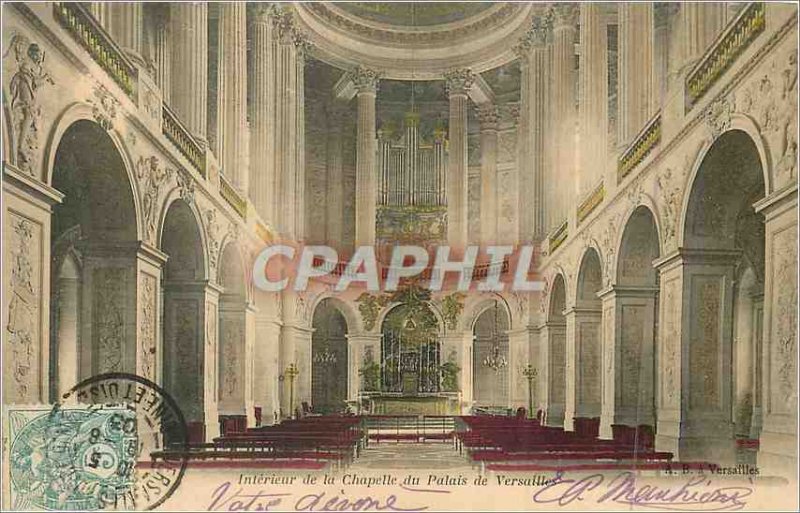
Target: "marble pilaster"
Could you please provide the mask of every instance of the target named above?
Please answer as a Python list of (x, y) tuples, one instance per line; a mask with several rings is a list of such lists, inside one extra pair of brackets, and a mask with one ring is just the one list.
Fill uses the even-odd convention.
[(617, 141), (620, 146), (626, 146), (643, 128), (645, 124), (655, 112), (654, 97), (654, 27), (653, 4), (645, 3), (625, 3), (618, 6), (618, 109), (617, 122), (618, 132)]
[(540, 351), (542, 362), (539, 378), (541, 383), (541, 394), (540, 405), (545, 413), (545, 425), (553, 427), (563, 427), (564, 421), (566, 390), (566, 325), (562, 322), (546, 322), (540, 329)]
[(608, 73), (607, 28), (603, 11), (603, 4), (587, 2), (580, 5), (581, 47), (579, 119), (580, 123), (580, 172), (576, 173), (577, 183), (577, 194), (582, 197), (593, 189), (603, 178), (604, 164), (607, 160), (606, 156), (607, 138)]

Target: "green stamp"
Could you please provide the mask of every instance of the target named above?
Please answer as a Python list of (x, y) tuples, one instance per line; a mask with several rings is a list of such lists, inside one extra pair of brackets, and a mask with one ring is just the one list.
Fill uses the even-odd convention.
[(17, 510), (41, 509), (52, 510), (89, 510), (114, 509), (119, 497), (129, 494), (136, 478), (134, 470), (138, 448), (135, 412), (122, 405), (95, 405), (56, 407), (51, 410), (35, 409), (12, 409), (8, 414), (8, 431), (10, 443), (9, 459), (12, 507)]

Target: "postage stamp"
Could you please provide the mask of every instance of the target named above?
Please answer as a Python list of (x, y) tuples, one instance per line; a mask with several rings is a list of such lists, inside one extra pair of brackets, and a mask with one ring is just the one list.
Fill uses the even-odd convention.
[(10, 445), (9, 458), (11, 483), (12, 505), (17, 510), (37, 509), (58, 510), (98, 510), (119, 495), (132, 489), (135, 477), (134, 473), (138, 443), (135, 412), (123, 405), (104, 406), (92, 404), (66, 407), (12, 409), (7, 416)]

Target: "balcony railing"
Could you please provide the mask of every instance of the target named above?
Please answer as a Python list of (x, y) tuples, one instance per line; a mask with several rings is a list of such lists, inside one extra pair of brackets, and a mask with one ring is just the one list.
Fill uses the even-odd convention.
[(605, 193), (604, 183), (602, 181), (583, 202), (577, 207), (577, 222), (580, 223), (590, 215), (603, 201)]
[(734, 19), (689, 74), (686, 79), (686, 106), (687, 112), (707, 92), (745, 49), (765, 28), (765, 7), (763, 3), (751, 3)]
[(267, 244), (271, 244), (274, 240), (274, 238), (272, 234), (269, 230), (264, 224), (259, 221), (257, 221), (255, 226), (256, 232), (260, 239)]
[(206, 176), (206, 164), (205, 151), (179, 120), (176, 114), (164, 104), (162, 110), (162, 132), (178, 149), (200, 173), (205, 178)]
[(568, 235), (568, 222), (564, 221), (549, 237), (549, 253), (551, 254), (567, 239)]
[(618, 182), (623, 180), (653, 149), (659, 143), (661, 136), (661, 113), (659, 112), (652, 118), (625, 151), (618, 161)]
[(55, 2), (54, 7), (54, 16), (61, 26), (82, 46), (87, 50), (94, 61), (98, 63), (125, 92), (129, 96), (134, 97), (138, 71), (113, 40), (85, 7), (76, 2)]
[(238, 213), (240, 217), (244, 218), (246, 217), (247, 207), (246, 201), (233, 187), (224, 176), (220, 174), (220, 191), (221, 195), (232, 208)]

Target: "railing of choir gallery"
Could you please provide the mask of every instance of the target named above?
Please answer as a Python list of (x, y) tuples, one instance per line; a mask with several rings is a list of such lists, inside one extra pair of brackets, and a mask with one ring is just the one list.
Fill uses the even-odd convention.
[(82, 46), (88, 51), (91, 56), (129, 96), (133, 97), (135, 93), (135, 83), (138, 78), (138, 71), (94, 17), (82, 4), (75, 2), (55, 2), (54, 7), (54, 16), (61, 26)]
[(245, 218), (247, 210), (247, 204), (245, 199), (239, 194), (222, 174), (220, 174), (220, 194), (226, 201), (237, 213), (240, 217)]
[(205, 178), (206, 176), (206, 158), (205, 151), (184, 126), (174, 112), (165, 104), (162, 105), (162, 132), (166, 136), (200, 173)]
[(657, 145), (660, 141), (662, 131), (661, 122), (661, 114), (660, 110), (645, 126), (626, 149), (618, 161), (618, 171), (617, 176), (618, 182), (622, 181)]
[(568, 235), (568, 221), (564, 221), (548, 238), (549, 244), (549, 253), (551, 254), (567, 239)]
[(577, 209), (577, 222), (580, 223), (590, 215), (603, 201), (605, 194), (604, 182), (601, 182), (584, 201), (583, 200)]
[(686, 106), (687, 112), (704, 95), (744, 50), (765, 28), (765, 7), (763, 3), (751, 3), (731, 22), (688, 75), (686, 79)]

